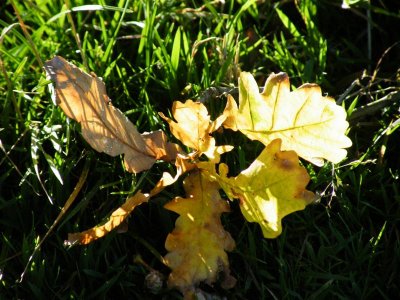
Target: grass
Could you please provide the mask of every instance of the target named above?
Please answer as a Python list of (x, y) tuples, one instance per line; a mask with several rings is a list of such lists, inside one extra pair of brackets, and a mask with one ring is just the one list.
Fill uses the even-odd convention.
[[(160, 262), (159, 257), (165, 254), (164, 240), (174, 223), (174, 216), (161, 208), (164, 203), (182, 191), (180, 186), (173, 186), (135, 212), (129, 220), (129, 231), (123, 234), (114, 233), (86, 247), (63, 247), (67, 233), (88, 228), (100, 222), (134, 190), (150, 188), (166, 165), (158, 164), (149, 171), (136, 175), (125, 172), (120, 159), (94, 152), (81, 137), (79, 126), (70, 120), (52, 103), (42, 68), (43, 62), (57, 54), (102, 77), (112, 100), (138, 127), (141, 132), (167, 128), (156, 112), (161, 111), (167, 114), (173, 100), (204, 97), (210, 110), (215, 114), (224, 106), (224, 97), (212, 97), (209, 87), (235, 87), (239, 70), (251, 71), (262, 84), (270, 72), (286, 71), (295, 87), (305, 82), (316, 82), (348, 110), (351, 128), (349, 134), (353, 142), (347, 160), (338, 165), (325, 164), (321, 169), (306, 165), (313, 178), (309, 188), (321, 193), (321, 200), (306, 209), (285, 218), (283, 235), (273, 240), (263, 239), (258, 225), (245, 223), (236, 202), (232, 204), (232, 213), (223, 216), (224, 225), (237, 242), (236, 250), (229, 254), (232, 273), (238, 280), (236, 287), (226, 291), (217, 287), (204, 287), (211, 295), (236, 299), (393, 299), (400, 294), (400, 174), (399, 145), (400, 42), (395, 30), (400, 21), (400, 6), (389, 0), (371, 4), (367, 1), (351, 1), (351, 9), (341, 9), (341, 1), (286, 1), (271, 3), (267, 1), (149, 1), (141, 0), (99, 1), (95, 4), (83, 1), (27, 1), (13, 0), (0, 4), (0, 25), (3, 29), (0, 38), (0, 229), (0, 299), (105, 299), (118, 297), (136, 299), (180, 299), (180, 293), (163, 288), (154, 294), (145, 278), (151, 270), (158, 270), (167, 277), (168, 271)], [(76, 185), (87, 164), (91, 171), (77, 200), (34, 257), (21, 283), (19, 279), (35, 247), (50, 227)], [(232, 170), (237, 172), (252, 161), (260, 150), (257, 145), (239, 143), (241, 151), (226, 158)], [(237, 138), (229, 135), (222, 138), (229, 140)]]

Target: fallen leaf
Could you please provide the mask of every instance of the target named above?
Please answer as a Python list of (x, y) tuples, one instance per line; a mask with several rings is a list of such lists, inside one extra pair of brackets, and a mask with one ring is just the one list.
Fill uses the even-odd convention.
[(209, 164), (203, 163), (200, 167), (208, 174), (211, 179), (217, 181), (230, 199), (236, 198), (240, 200), (240, 207), (243, 214), (247, 221), (252, 222), (257, 222), (261, 226), (264, 237), (269, 238), (274, 238), (281, 234), (282, 228), (281, 221), (283, 217), (295, 211), (302, 210), (316, 199), (315, 194), (305, 189), (309, 181), (309, 176), (305, 168), (300, 166), (297, 154), (293, 151), (281, 151), (281, 139), (276, 139), (269, 144), (248, 168), (235, 177), (227, 178), (228, 168), (225, 164), (219, 164), (219, 173), (216, 173), (215, 168)]
[(104, 236), (120, 225), (130, 214), (137, 206), (149, 200), (149, 194), (146, 195), (138, 191), (134, 196), (128, 198), (124, 204), (112, 213), (109, 219), (105, 224), (97, 226), (85, 231), (77, 233), (72, 233), (68, 234), (68, 239), (63, 243), (66, 245), (84, 244), (82, 245), (88, 244)]
[(118, 229), (120, 233), (128, 231), (126, 223), (123, 223), (133, 210), (140, 204), (149, 201), (150, 198), (158, 194), (166, 187), (176, 182), (182, 174), (195, 168), (195, 165), (190, 163), (188, 158), (178, 154), (175, 163), (177, 171), (174, 178), (170, 173), (164, 172), (161, 178), (151, 191), (145, 194), (139, 192), (126, 200), (126, 202), (112, 213), (109, 219), (105, 224), (96, 226), (80, 233), (72, 233), (68, 235), (68, 240), (64, 241), (66, 245), (81, 244), (88, 244), (104, 236), (113, 230)]
[(177, 197), (165, 205), (165, 208), (175, 212), (180, 215), (176, 221), (175, 229), (168, 235), (165, 246), (169, 253), (164, 257), (167, 264), (172, 270), (168, 280), (168, 286), (178, 288), (187, 297), (192, 294), (196, 286), (202, 281), (210, 284), (216, 281), (218, 276), (222, 271), (225, 285), (227, 288), (231, 287), (235, 284), (235, 280), (229, 273), (229, 264), (227, 255), (225, 251), (231, 251), (235, 248), (235, 243), (229, 233), (225, 231), (221, 223), (220, 217), (222, 213), (230, 211), (227, 203), (222, 200), (219, 194), (219, 185), (215, 182), (210, 181), (198, 171), (192, 171), (184, 181), (184, 187), (186, 194), (186, 198)]
[(222, 146), (216, 146), (215, 139), (210, 135), (219, 128), (220, 128), (225, 119), (225, 115), (222, 115), (212, 122), (211, 120), (206, 107), (200, 102), (195, 102), (191, 100), (188, 100), (184, 103), (175, 100), (172, 109), (172, 114), (176, 122), (166, 116), (162, 113), (158, 113), (164, 120), (168, 122), (172, 134), (186, 146), (199, 152), (199, 155), (203, 153), (212, 160), (219, 161), (219, 155), (233, 149), (233, 147), (228, 145)]
[(233, 98), (229, 96), (224, 114), (226, 118), (223, 127), (235, 130), (239, 130), (251, 139), (260, 141), (266, 146), (272, 141), (278, 138), (282, 139), (282, 150), (295, 150), (299, 156), (319, 166), (323, 164), (323, 158), (337, 164), (346, 157), (347, 151), (343, 149), (351, 146), (351, 141), (345, 134), (348, 127), (345, 110), (336, 104), (332, 98), (322, 96), (320, 87), (315, 84), (306, 84), (291, 92), (288, 76), (284, 73), (272, 74), (267, 80), (263, 92), (259, 94), (259, 89), (256, 81), (250, 73), (242, 72), (239, 79), (239, 108)]
[(163, 133), (153, 133), (142, 136), (135, 127), (121, 111), (114, 107), (106, 93), (106, 89), (104, 84), (100, 78), (87, 74), (72, 64), (57, 55), (51, 60), (46, 62), (44, 67), (48, 78), (54, 82), (55, 100), (67, 116), (77, 121), (81, 124), (82, 134), (85, 139), (96, 151), (105, 153), (112, 156), (124, 154), (124, 163), (127, 171), (137, 173), (148, 169), (154, 164), (157, 159), (162, 159), (171, 160), (175, 159), (177, 148), (167, 142)]

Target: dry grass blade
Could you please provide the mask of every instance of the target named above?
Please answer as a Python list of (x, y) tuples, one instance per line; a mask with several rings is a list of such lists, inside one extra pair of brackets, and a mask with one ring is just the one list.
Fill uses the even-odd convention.
[(67, 211), (71, 205), (72, 205), (83, 186), (86, 180), (89, 170), (89, 165), (88, 161), (87, 161), (81, 174), (77, 184), (76, 185), (73, 191), (70, 195), (62, 209), (53, 223), (49, 229), (46, 233), (44, 237), (35, 248), (26, 265), (24, 270), (22, 274), (21, 273), (20, 281), (22, 281), (27, 270), (33, 258), (36, 253), (40, 248), (43, 243), (56, 226)]

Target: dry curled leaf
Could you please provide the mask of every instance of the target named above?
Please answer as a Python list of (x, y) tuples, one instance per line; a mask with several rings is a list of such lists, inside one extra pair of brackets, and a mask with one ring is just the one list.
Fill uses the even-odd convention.
[(83, 244), (83, 245), (88, 244), (104, 236), (114, 229), (118, 227), (130, 214), (137, 206), (149, 200), (149, 195), (146, 195), (138, 191), (134, 196), (128, 198), (124, 204), (112, 213), (109, 219), (105, 224), (97, 226), (85, 231), (77, 233), (72, 233), (68, 234), (68, 239), (64, 242), (66, 245)]
[(210, 284), (216, 281), (220, 271), (224, 276), (224, 283), (226, 287), (231, 287), (235, 284), (235, 280), (229, 273), (229, 264), (227, 255), (225, 251), (231, 251), (235, 248), (235, 243), (229, 233), (225, 231), (221, 223), (220, 217), (222, 213), (230, 211), (227, 203), (222, 200), (219, 194), (219, 186), (216, 182), (212, 182), (199, 172), (196, 171), (191, 173), (184, 181), (184, 186), (186, 194), (186, 198), (177, 197), (165, 205), (166, 208), (179, 214), (173, 232), (168, 235), (165, 246), (169, 253), (164, 257), (167, 264), (172, 270), (168, 280), (169, 287), (175, 287), (182, 291), (185, 296), (192, 294), (196, 285), (203, 281)]
[(164, 172), (161, 178), (150, 192), (145, 194), (139, 192), (127, 199), (125, 203), (111, 214), (110, 218), (105, 224), (96, 226), (92, 228), (79, 233), (73, 233), (68, 235), (68, 240), (64, 241), (66, 245), (81, 244), (88, 244), (104, 236), (113, 230), (118, 228), (121, 233), (127, 231), (127, 226), (122, 227), (126, 219), (133, 211), (137, 206), (147, 201), (152, 197), (158, 194), (166, 187), (176, 182), (182, 174), (194, 168), (195, 166), (189, 162), (186, 158), (179, 155), (176, 160), (175, 163), (177, 171), (175, 176), (173, 177), (170, 173)]
[(114, 107), (106, 93), (106, 89), (104, 84), (100, 78), (87, 74), (72, 64), (57, 55), (51, 60), (46, 62), (44, 67), (48, 78), (54, 82), (55, 97), (55, 101), (65, 113), (69, 117), (77, 121), (81, 124), (82, 134), (86, 141), (97, 151), (113, 156), (124, 154), (124, 163), (127, 171), (137, 173), (150, 168), (157, 159), (163, 159), (167, 161), (175, 159), (177, 152), (177, 147), (167, 142), (163, 132), (159, 132), (141, 135), (136, 128), (121, 111)]
[(323, 165), (323, 158), (337, 164), (347, 156), (346, 148), (351, 146), (351, 141), (345, 134), (348, 127), (345, 110), (336, 104), (332, 98), (322, 96), (320, 87), (315, 84), (306, 84), (293, 91), (290, 91), (289, 77), (284, 73), (272, 74), (267, 80), (263, 92), (259, 93), (258, 85), (250, 73), (242, 72), (239, 79), (239, 108), (232, 97), (228, 98), (227, 106), (224, 112), (226, 119), (223, 126), (234, 130), (239, 130), (251, 139), (260, 141), (266, 146), (276, 138), (282, 139), (282, 150), (294, 150), (301, 157), (317, 165)]

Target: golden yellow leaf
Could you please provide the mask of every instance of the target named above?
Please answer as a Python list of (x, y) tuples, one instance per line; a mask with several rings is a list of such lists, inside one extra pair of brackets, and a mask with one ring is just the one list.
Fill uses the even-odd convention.
[(346, 148), (351, 146), (351, 141), (345, 134), (348, 127), (345, 110), (336, 104), (333, 98), (322, 96), (320, 87), (315, 84), (304, 84), (296, 90), (290, 91), (289, 77), (284, 73), (272, 74), (267, 80), (263, 92), (259, 94), (259, 89), (256, 81), (250, 73), (242, 72), (239, 79), (239, 108), (232, 97), (228, 97), (228, 102), (224, 114), (226, 118), (223, 127), (235, 130), (239, 130), (251, 139), (261, 141), (265, 146), (278, 137), (282, 140), (282, 150), (295, 150), (299, 156), (317, 165), (323, 165), (323, 158), (337, 164), (347, 156)]
[(177, 197), (165, 205), (166, 208), (179, 214), (173, 232), (168, 235), (165, 246), (169, 253), (165, 256), (165, 260), (172, 271), (168, 280), (169, 287), (175, 287), (181, 290), (185, 295), (189, 295), (201, 281), (211, 284), (217, 280), (217, 276), (222, 271), (224, 276), (224, 283), (227, 288), (232, 287), (235, 283), (234, 278), (229, 275), (229, 264), (227, 255), (225, 251), (231, 251), (235, 248), (235, 243), (229, 233), (225, 231), (221, 224), (220, 215), (224, 212), (229, 212), (229, 205), (221, 199), (219, 193), (219, 185), (215, 182), (209, 181), (206, 176), (197, 171), (192, 171), (184, 181), (184, 187), (186, 194), (186, 198)]
[(276, 139), (270, 143), (250, 166), (236, 177), (232, 178), (227, 178), (228, 168), (225, 164), (219, 164), (219, 173), (218, 175), (211, 164), (203, 163), (200, 167), (214, 180), (218, 181), (220, 185), (224, 190), (229, 198), (238, 198), (240, 201), (240, 207), (243, 214), (247, 221), (259, 223), (262, 229), (264, 237), (269, 238), (276, 238), (282, 231), (281, 219), (294, 211), (303, 210), (307, 204), (312, 202), (316, 199), (315, 194), (305, 189), (310, 179), (305, 168), (300, 166), (297, 154), (293, 151), (281, 151), (281, 139)]
[(201, 102), (195, 102), (191, 100), (188, 100), (184, 103), (175, 100), (172, 109), (172, 114), (176, 122), (167, 117), (163, 113), (159, 113), (162, 118), (168, 122), (172, 134), (177, 138), (186, 146), (206, 155), (208, 157), (212, 159), (219, 160), (219, 154), (221, 154), (234, 148), (230, 146), (216, 146), (215, 139), (210, 135), (221, 126), (225, 119), (225, 115), (222, 115), (214, 121), (211, 120), (206, 107)]
[(82, 244), (88, 244), (95, 240), (104, 236), (117, 227), (124, 221), (137, 206), (143, 203), (148, 201), (150, 195), (146, 195), (138, 191), (134, 196), (128, 198), (124, 204), (112, 213), (108, 221), (104, 225), (100, 225), (79, 233), (74, 233), (68, 234), (68, 240), (64, 241), (66, 245)]
[(121, 111), (114, 107), (106, 93), (106, 89), (104, 84), (98, 77), (94, 77), (84, 72), (57, 55), (51, 60), (46, 62), (44, 68), (47, 74), (48, 78), (54, 82), (55, 96), (55, 102), (60, 106), (67, 116), (77, 121), (81, 124), (82, 134), (86, 141), (97, 151), (113, 156), (124, 154), (124, 163), (127, 171), (136, 173), (150, 168), (157, 159), (171, 160), (175, 159), (177, 152), (177, 147), (167, 142), (164, 133), (160, 132), (142, 135), (138, 132), (136, 128)]

